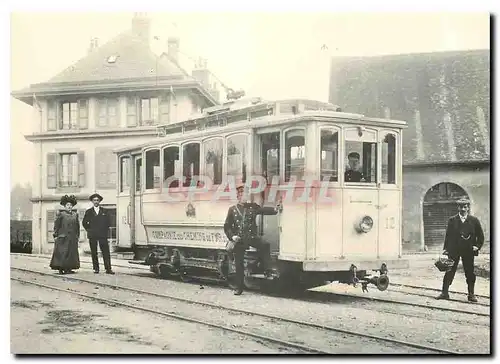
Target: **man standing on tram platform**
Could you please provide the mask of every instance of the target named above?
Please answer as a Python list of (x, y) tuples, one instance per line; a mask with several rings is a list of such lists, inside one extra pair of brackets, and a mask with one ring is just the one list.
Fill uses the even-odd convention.
[(457, 268), (459, 262), (461, 257), (468, 287), (468, 301), (473, 302), (477, 302), (477, 298), (474, 294), (474, 289), (476, 278), (474, 271), (474, 256), (477, 256), (484, 242), (484, 234), (480, 223), (478, 219), (470, 214), (470, 200), (463, 198), (457, 202), (458, 208), (458, 214), (449, 219), (445, 237), (444, 248), (443, 255), (447, 255), (454, 263), (450, 270), (445, 273), (443, 280), (442, 293), (435, 299), (449, 299), (448, 287), (452, 284)]
[(236, 285), (235, 295), (241, 295), (244, 287), (244, 257), (246, 249), (251, 246), (257, 249), (260, 253), (262, 250), (262, 242), (257, 232), (256, 216), (261, 214), (266, 215), (275, 215), (283, 209), (279, 204), (275, 208), (269, 207), (262, 207), (251, 200), (243, 203), (243, 196), (245, 188), (243, 184), (237, 186), (237, 204), (229, 208), (224, 226), (224, 230), (227, 237), (230, 241), (234, 243), (234, 248), (232, 252), (229, 252), (230, 259), (234, 260), (236, 271), (235, 273)]
[(358, 171), (359, 165), (360, 157), (359, 153), (355, 152), (352, 152), (348, 154), (349, 169), (345, 172), (344, 179), (345, 182), (364, 182), (364, 178), (362, 172)]

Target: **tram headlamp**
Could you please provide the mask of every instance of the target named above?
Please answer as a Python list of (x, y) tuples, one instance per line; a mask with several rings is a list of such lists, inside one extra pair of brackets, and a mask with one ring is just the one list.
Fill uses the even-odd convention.
[(369, 216), (364, 216), (359, 222), (356, 227), (356, 230), (361, 233), (366, 233), (370, 231), (373, 227), (373, 219)]

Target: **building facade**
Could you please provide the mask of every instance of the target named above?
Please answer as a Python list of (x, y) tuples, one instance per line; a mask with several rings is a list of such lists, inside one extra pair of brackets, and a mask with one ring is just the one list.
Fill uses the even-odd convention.
[(354, 112), (372, 116), (404, 120), (409, 124), (403, 133), (403, 246), (405, 251), (442, 250), (448, 218), (457, 213), (455, 200), (466, 195), (472, 202), (471, 210), (481, 221), (486, 237), (485, 251), (489, 251), (490, 213), (490, 50), (475, 50), (356, 58), (336, 58), (332, 60), (329, 101), (340, 106), (345, 112)]
[[(77, 209), (81, 217), (90, 204), (88, 196), (97, 191), (104, 197), (103, 206), (109, 208), (114, 226), (110, 227), (109, 238), (112, 244), (116, 239), (117, 158), (112, 150), (118, 147), (146, 142), (157, 136), (156, 126), (182, 121), (206, 107), (218, 104), (218, 93), (210, 88), (210, 74), (204, 63), (200, 65), (189, 75), (178, 63), (179, 39), (169, 38), (167, 52), (157, 56), (150, 48), (150, 21), (147, 16), (139, 13), (134, 16), (131, 28), (99, 47), (96, 39), (92, 39), (88, 55), (48, 81), (12, 93), (13, 97), (35, 108), (39, 131), (25, 137), (36, 145), (36, 168), (34, 173), (32, 198), (33, 206), (33, 253), (50, 253), (53, 248), (53, 232), (54, 220), (60, 208), (59, 201), (64, 194), (74, 194), (78, 200)], [(81, 243), (87, 240), (82, 228)], [(87, 250), (87, 243), (81, 246)]]

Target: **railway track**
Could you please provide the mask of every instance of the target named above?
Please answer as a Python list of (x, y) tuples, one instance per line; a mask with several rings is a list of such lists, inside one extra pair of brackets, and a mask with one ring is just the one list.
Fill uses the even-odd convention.
[[(489, 313), (473, 311), (458, 308), (444, 307), (440, 305), (436, 305), (400, 300), (385, 298), (344, 293), (336, 293), (317, 291), (307, 291), (299, 297), (295, 297), (279, 296), (283, 298), (310, 299), (321, 302), (329, 302), (333, 296), (331, 295), (374, 302), (387, 303), (403, 306), (424, 308), (436, 311), (444, 311), (463, 314), (474, 315), (485, 317), (490, 317)], [(127, 268), (137, 270), (144, 272), (151, 272), (144, 267), (139, 267), (127, 265), (113, 264), (117, 267)], [(489, 307), (489, 304), (480, 303), (470, 304), (466, 302), (455, 299), (448, 300), (469, 305), (478, 306)], [(398, 291), (400, 293), (408, 294), (416, 296), (434, 298), (434, 296)], [(396, 284), (391, 283), (391, 285), (399, 287), (418, 288), (422, 287), (415, 286)], [(394, 312), (381, 307), (378, 311), (383, 312), (392, 313)], [(38, 258), (45, 259), (45, 256), (30, 256)], [(407, 316), (414, 317), (418, 317), (418, 315), (404, 314)], [(267, 295), (259, 291), (256, 291), (257, 294)], [(16, 254), (18, 255), (29, 256), (25, 254)], [(477, 295), (479, 297), (490, 297)], [(203, 282), (207, 284), (212, 282)]]
[[(179, 297), (172, 295), (141, 290), (108, 283), (98, 282), (75, 277), (63, 276), (20, 268), (10, 268), (16, 271), (50, 277), (59, 280), (66, 279), (121, 291), (139, 294), (143, 296), (151, 296), (203, 307), (207, 310), (223, 310), (234, 314), (251, 316), (257, 319), (263, 319), (270, 320), (274, 323), (283, 323), (294, 325), (301, 329), (313, 329), (326, 335), (337, 334), (348, 335), (357, 341), (361, 340), (368, 340), (381, 343), (384, 348), (391, 345), (401, 349), (417, 349), (422, 350), (426, 353), (459, 354), (458, 352), (406, 341), (339, 328), (271, 315), (204, 302)], [(157, 310), (120, 301), (97, 297), (76, 291), (66, 287), (62, 288), (19, 278), (11, 277), (11, 279), (22, 283), (35, 285), (44, 288), (65, 292), (106, 304), (125, 307), (131, 309), (204, 325), (232, 332), (303, 351), (307, 353), (335, 354), (331, 351), (313, 347), (300, 343), (293, 342), (255, 333), (251, 331), (238, 329), (225, 325), (213, 323), (187, 316)]]
[[(441, 292), (441, 289), (422, 286), (409, 285), (407, 284), (390, 283), (390, 286), (405, 288), (417, 289), (419, 290), (437, 292)], [(454, 294), (466, 296), (467, 294), (463, 292), (453, 291), (449, 291), (450, 294)], [(477, 294), (475, 295), (479, 298), (483, 298), (489, 300), (490, 300), (490, 296)], [(430, 295), (429, 295), (429, 297), (435, 297)]]
[[(490, 317), (489, 313), (466, 310), (458, 308), (446, 307), (435, 305), (392, 299), (369, 296), (357, 295), (356, 294), (323, 292), (319, 291), (308, 291), (305, 296), (322, 301), (327, 301), (331, 300), (331, 295), (339, 296), (349, 298), (358, 299), (366, 301), (395, 304), (402, 306), (416, 307), (428, 309), (436, 311), (444, 311), (463, 314), (474, 315), (485, 317)], [(459, 300), (448, 300), (467, 304), (469, 303)], [(489, 305), (482, 304), (481, 306), (489, 307)], [(474, 306), (479, 305), (476, 303), (469, 305)], [(423, 295), (414, 294), (421, 297)]]

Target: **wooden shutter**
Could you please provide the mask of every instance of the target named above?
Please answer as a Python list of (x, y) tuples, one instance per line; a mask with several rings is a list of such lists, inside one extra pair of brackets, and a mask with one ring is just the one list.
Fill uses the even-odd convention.
[(53, 231), (54, 233), (54, 223), (56, 216), (56, 211), (52, 210), (47, 210), (46, 213), (46, 217), (47, 229), (46, 227), (47, 235), (47, 241), (50, 242), (54, 242)]
[(136, 97), (127, 97), (127, 127), (130, 127), (137, 126), (137, 116), (138, 114), (137, 101)]
[(79, 128), (82, 129), (87, 129), (88, 127), (88, 100), (84, 99), (85, 100), (78, 100), (78, 116)]
[(105, 155), (105, 150), (101, 148), (96, 148), (95, 151), (95, 183), (98, 188), (105, 188), (107, 183), (107, 173)]
[(106, 99), (97, 99), (95, 111), (95, 114), (96, 126), (100, 127), (104, 127), (107, 126), (108, 121), (107, 120), (107, 104)]
[(85, 177), (85, 156), (84, 152), (79, 152), (77, 153), (78, 159), (78, 183), (79, 187), (84, 187), (86, 178)]
[(48, 153), (47, 156), (47, 188), (54, 189), (57, 187), (57, 164), (58, 154), (56, 153)]
[(49, 131), (53, 131), (57, 130), (57, 109), (55, 101), (51, 100), (48, 100), (47, 105), (47, 130)]
[(161, 94), (159, 100), (159, 104), (160, 102), (159, 109), (159, 123), (162, 124), (168, 124), (169, 122), (170, 99), (169, 95), (165, 94)]
[[(108, 117), (108, 125), (111, 127), (118, 127), (121, 125), (120, 118), (120, 99), (118, 98), (115, 98), (108, 100), (108, 111), (107, 109)], [(114, 116), (112, 113), (113, 107), (114, 105)]]

